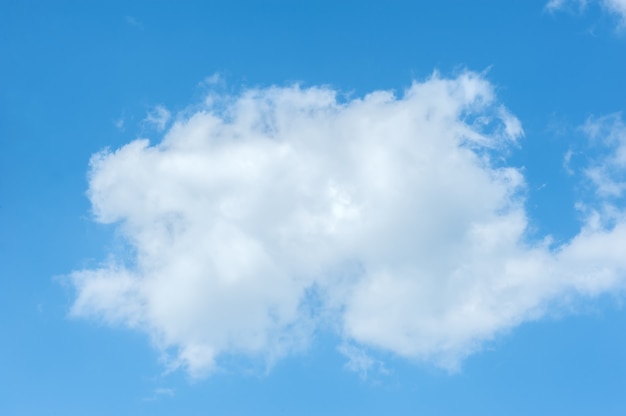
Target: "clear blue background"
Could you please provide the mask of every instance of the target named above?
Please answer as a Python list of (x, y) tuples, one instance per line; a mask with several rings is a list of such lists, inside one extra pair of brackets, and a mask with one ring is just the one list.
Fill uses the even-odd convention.
[[(115, 247), (114, 230), (91, 222), (86, 175), (90, 155), (107, 146), (115, 148), (142, 134), (141, 120), (157, 103), (178, 110), (202, 98), (201, 80), (218, 71), (231, 89), (298, 82), (308, 85), (324, 84), (359, 95), (375, 89), (404, 89), (414, 79), (424, 79), (436, 69), (449, 76), (465, 68), (488, 72), (487, 78), (497, 86), (499, 98), (521, 119), (527, 135), (508, 163), (524, 167), (529, 187), (528, 208), (537, 231), (563, 240), (575, 234), (578, 224), (573, 204), (579, 196), (575, 178), (566, 175), (562, 163), (566, 150), (583, 142), (578, 126), (589, 116), (625, 110), (626, 36), (616, 28), (616, 19), (592, 6), (584, 13), (545, 13), (543, 1), (318, 1), (56, 2), (1, 0), (0, 13), (0, 415), (343, 415), (347, 414), (626, 415), (626, 314), (617, 298), (600, 299), (573, 316), (557, 317), (523, 325), (465, 362), (461, 373), (452, 375), (428, 366), (384, 356), (389, 371), (364, 380), (343, 368), (345, 358), (336, 351), (337, 340), (321, 333), (307, 353), (281, 361), (267, 374), (219, 373), (196, 383), (180, 372), (165, 375), (157, 353), (142, 334), (67, 319), (73, 293), (56, 277), (97, 262)], [(173, 389), (174, 395), (154, 393), (157, 388)], [(126, 121), (123, 132), (114, 125), (121, 117)]]

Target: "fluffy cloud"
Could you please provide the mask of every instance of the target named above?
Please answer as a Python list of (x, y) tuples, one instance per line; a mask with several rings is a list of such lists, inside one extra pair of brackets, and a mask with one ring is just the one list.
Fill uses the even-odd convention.
[(436, 74), (423, 82), (416, 82), (399, 97), (388, 91), (376, 91), (362, 98), (342, 99), (330, 88), (277, 87), (249, 90), (232, 98), (213, 93), (202, 107), (179, 117), (157, 145), (140, 138), (115, 151), (104, 151), (92, 157), (89, 194), (97, 221), (116, 224), (132, 250), (132, 260), (114, 259), (97, 269), (76, 271), (69, 276), (77, 292), (71, 314), (145, 331), (174, 367), (184, 367), (193, 375), (204, 375), (219, 366), (222, 358), (235, 355), (271, 361), (306, 346), (315, 330), (334, 330), (350, 347), (350, 357), (360, 357), (359, 368), (377, 361), (359, 352), (358, 346), (388, 351), (412, 360), (426, 360), (452, 369), (489, 339), (525, 321), (541, 317), (553, 305), (571, 297), (590, 296), (619, 289), (624, 283), (626, 260), (620, 250), (626, 240), (626, 220), (616, 212), (610, 226), (601, 220), (604, 214), (589, 209), (589, 219), (578, 236), (561, 246), (553, 247), (549, 238), (534, 243), (527, 238), (528, 221), (524, 206), (525, 183), (520, 170), (500, 165), (503, 153), (524, 134), (518, 120), (496, 101), (493, 86), (478, 74), (468, 72), (448, 80)]
[[(620, 19), (622, 25), (626, 24), (626, 0), (595, 0), (602, 8), (610, 13), (617, 15)], [(559, 10), (573, 6), (577, 6), (581, 10), (585, 8), (591, 0), (550, 0), (546, 5), (546, 9), (552, 11)]]
[(614, 13), (619, 15), (621, 18), (623, 23), (626, 22), (626, 0), (604, 0), (602, 3), (605, 8)]

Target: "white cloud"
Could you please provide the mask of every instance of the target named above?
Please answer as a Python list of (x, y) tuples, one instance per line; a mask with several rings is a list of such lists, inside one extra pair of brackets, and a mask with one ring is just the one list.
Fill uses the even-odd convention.
[(620, 24), (623, 26), (626, 22), (626, 0), (550, 0), (546, 5), (546, 9), (549, 11), (557, 11), (575, 6), (581, 11), (585, 9), (590, 2), (595, 2), (604, 10), (617, 16), (620, 20)]
[(168, 122), (171, 118), (171, 114), (163, 105), (157, 105), (153, 110), (148, 113), (143, 121), (148, 124), (154, 126), (157, 130), (162, 131), (164, 130)]
[(143, 24), (138, 20), (134, 17), (129, 15), (126, 15), (125, 17), (124, 15), (124, 19), (128, 25), (133, 26), (140, 29), (143, 29)]
[(174, 395), (174, 390), (170, 388), (158, 388), (153, 392), (158, 396), (166, 396), (173, 397)]
[(545, 6), (546, 10), (551, 11), (555, 11), (563, 9), (567, 7), (574, 6), (578, 6), (581, 10), (585, 8), (589, 0), (551, 0)]
[(200, 86), (204, 87), (208, 87), (223, 84), (224, 82), (223, 76), (218, 72), (216, 72), (211, 75), (204, 78), (199, 84)]
[(604, 0), (602, 3), (605, 8), (611, 12), (616, 14), (620, 16), (623, 24), (626, 19), (626, 0)]
[(621, 115), (617, 113), (597, 118), (590, 118), (583, 127), (583, 130), (596, 145), (601, 145), (601, 148), (605, 149), (605, 153), (595, 157), (594, 161), (586, 170), (586, 174), (593, 183), (599, 196), (604, 198), (609, 197), (621, 197), (626, 190), (626, 126), (621, 119)]
[[(146, 140), (137, 140), (114, 152), (105, 151), (92, 157), (89, 194), (97, 221), (117, 224), (133, 249), (134, 261), (124, 265), (121, 259), (94, 270), (75, 271), (70, 277), (77, 291), (72, 315), (143, 330), (169, 358), (171, 367), (184, 367), (193, 375), (200, 376), (218, 368), (221, 357), (238, 355), (271, 361), (306, 346), (314, 330), (320, 327), (336, 331), (348, 343), (386, 351), (414, 360), (425, 360), (452, 369), (483, 343), (525, 321), (538, 318), (565, 299), (616, 290), (623, 285), (626, 260), (620, 250), (626, 240), (626, 221), (613, 211), (614, 227), (605, 226), (602, 212), (589, 211), (589, 221), (577, 237), (560, 247), (549, 248), (550, 240), (534, 243), (526, 239), (528, 223), (524, 206), (525, 181), (517, 168), (492, 166), (491, 157), (500, 155), (522, 134), (521, 123), (495, 100), (493, 86), (479, 75), (469, 72), (447, 80), (436, 74), (424, 82), (415, 82), (400, 98), (386, 90), (341, 103), (330, 88), (275, 87), (247, 91), (238, 96), (207, 100), (207, 107), (177, 119), (159, 144), (150, 147)], [(357, 371), (373, 364), (350, 349)]]
[(125, 120), (123, 116), (113, 122), (114, 125), (118, 130), (123, 131), (124, 131), (125, 125)]
[(175, 396), (175, 392), (173, 389), (169, 388), (156, 388), (150, 396), (143, 398), (143, 401), (153, 402), (165, 397), (169, 397), (170, 398)]
[(357, 373), (361, 379), (367, 379), (372, 372), (380, 374), (387, 374), (388, 372), (383, 363), (367, 354), (363, 349), (348, 344), (339, 345), (338, 351), (348, 359), (344, 367), (348, 370)]

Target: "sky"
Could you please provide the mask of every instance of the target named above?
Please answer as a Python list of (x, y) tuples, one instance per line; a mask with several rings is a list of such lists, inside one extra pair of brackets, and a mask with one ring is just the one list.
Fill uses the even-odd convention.
[(620, 0), (437, 1), (362, 1), (100, 2), (4, 0), (0, 4), (0, 323), (0, 415), (404, 415), (427, 414), (458, 415), (623, 415), (626, 408), (626, 117), (626, 1)]

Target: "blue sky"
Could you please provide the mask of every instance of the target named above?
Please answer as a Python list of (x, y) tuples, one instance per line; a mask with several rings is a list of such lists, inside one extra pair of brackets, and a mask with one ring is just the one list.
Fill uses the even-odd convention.
[(124, 415), (565, 414), (623, 414), (626, 407), (626, 316), (623, 306), (626, 277), (626, 127), (624, 122), (626, 57), (626, 4), (623, 0), (378, 2), (285, 1), (56, 3), (11, 0), (0, 3), (0, 317), (0, 414)]

